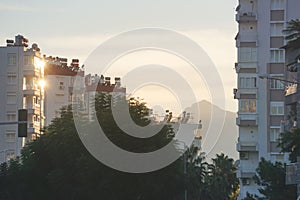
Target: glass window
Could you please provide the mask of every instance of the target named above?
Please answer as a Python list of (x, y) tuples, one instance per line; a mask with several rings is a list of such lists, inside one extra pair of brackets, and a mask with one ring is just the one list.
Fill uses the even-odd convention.
[[(284, 89), (284, 85), (283, 81), (271, 79), (270, 82), (271, 89)], [(284, 79), (284, 78), (279, 76), (275, 77), (275, 76), (271, 78), (280, 79)]]
[(256, 77), (240, 77), (240, 81), (239, 85), (240, 83), (239, 87), (242, 88), (256, 88)]
[(271, 31), (271, 36), (282, 36), (283, 34), (282, 32), (284, 28), (284, 24), (282, 23), (272, 23), (271, 25), (271, 29), (270, 33)]
[(270, 128), (270, 141), (273, 142), (278, 142), (278, 140), (280, 136), (280, 127), (274, 127)]
[(6, 133), (6, 142), (12, 142), (10, 143), (15, 142), (16, 138), (16, 131), (14, 130), (7, 130)]
[(285, 6), (285, 0), (271, 0), (271, 9), (274, 10), (284, 10)]
[(283, 50), (271, 50), (270, 53), (270, 62), (273, 63), (281, 63), (285, 62), (285, 51)]
[(14, 53), (9, 53), (8, 56), (8, 65), (16, 65), (16, 54)]
[(239, 48), (238, 54), (239, 52), (238, 59), (239, 57), (239, 62), (257, 62), (257, 48), (243, 47), (241, 48)]
[(16, 104), (17, 102), (16, 93), (7, 93), (7, 104)]
[(255, 113), (256, 111), (256, 100), (254, 99), (241, 99), (240, 102), (240, 112), (242, 112)]
[(270, 114), (273, 115), (284, 115), (284, 102), (271, 102), (270, 106), (271, 106), (270, 110)]
[(12, 74), (8, 74), (7, 77), (7, 82), (9, 85), (13, 85), (16, 84), (17, 80), (17, 75), (13, 73)]
[(7, 112), (7, 121), (11, 122), (12, 121), (16, 121), (16, 113), (14, 112)]
[(34, 61), (33, 56), (25, 55), (24, 58), (24, 65), (31, 65), (35, 62), (33, 62), (33, 59)]

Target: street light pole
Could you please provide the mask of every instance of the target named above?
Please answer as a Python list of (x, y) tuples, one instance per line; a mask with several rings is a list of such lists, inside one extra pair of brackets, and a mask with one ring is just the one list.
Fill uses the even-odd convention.
[(288, 83), (297, 84), (299, 83), (296, 81), (291, 81), (277, 78), (273, 77), (269, 74), (260, 74), (258, 75), (260, 79), (265, 79), (276, 80)]

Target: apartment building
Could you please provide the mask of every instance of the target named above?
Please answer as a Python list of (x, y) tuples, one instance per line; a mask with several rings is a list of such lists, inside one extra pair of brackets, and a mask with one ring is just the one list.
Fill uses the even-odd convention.
[(238, 76), (238, 88), (234, 90), (234, 94), (239, 103), (237, 123), (239, 127), (239, 137), (236, 150), (240, 152), (240, 164), (238, 172), (238, 178), (240, 179), (241, 189), (239, 199), (246, 197), (246, 193), (259, 194), (258, 187), (252, 179), (261, 157), (265, 158), (272, 161), (288, 162), (288, 155), (281, 153), (277, 146), (281, 123), (284, 119), (285, 111), (285, 84), (281, 81), (274, 79), (267, 80), (258, 78), (260, 74), (267, 74), (272, 77), (279, 79), (285, 79), (285, 50), (281, 48), (286, 44), (282, 31), (286, 26), (286, 22), (292, 19), (300, 18), (299, 8), (300, 6), (300, 1), (296, 0), (240, 0), (237, 9), (236, 19), (239, 29), (236, 39), (236, 43), (238, 55), (238, 62), (234, 65)]
[[(36, 138), (41, 132), (44, 125), (44, 113), (43, 109), (44, 99), (44, 91), (41, 84), (44, 76), (44, 67), (41, 54), (37, 44), (32, 44), (31, 48), (28, 47), (28, 39), (27, 39), (21, 35), (17, 35), (14, 40), (6, 40), (6, 46), (0, 46), (0, 77), (1, 82), (0, 95), (1, 108), (0, 111), (0, 163), (7, 161), (19, 155), (22, 148), (27, 142)], [(18, 118), (18, 109), (28, 109), (28, 137), (18, 137), (18, 126), (17, 122)]]
[(121, 86), (121, 78), (119, 77), (115, 77), (114, 83), (111, 82), (111, 77), (105, 77), (102, 75), (100, 76), (96, 74), (94, 75), (89, 74), (85, 76), (85, 89), (84, 100), (87, 114), (90, 121), (96, 120), (94, 119), (95, 103), (95, 95), (98, 93), (102, 93), (113, 94), (114, 97), (126, 98), (126, 88)]
[(45, 62), (45, 117), (46, 115), (45, 125), (48, 126), (54, 118), (60, 116), (60, 109), (64, 106), (71, 105), (74, 97), (73, 88), (75, 78), (81, 78), (82, 85), (84, 85), (84, 73), (83, 69), (79, 65), (79, 59), (73, 59), (69, 67), (67, 58), (63, 58), (48, 56), (50, 57), (44, 58)]

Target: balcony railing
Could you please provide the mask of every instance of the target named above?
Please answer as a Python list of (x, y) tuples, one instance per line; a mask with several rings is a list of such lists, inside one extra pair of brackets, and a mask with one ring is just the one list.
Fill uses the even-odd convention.
[(240, 32), (238, 38), (237, 37), (238, 41), (245, 42), (256, 42), (258, 39), (258, 34), (254, 32), (253, 33), (249, 32)]
[(257, 16), (256, 12), (255, 12), (239, 11), (236, 15), (236, 21), (239, 22), (250, 22), (257, 21)]
[(297, 84), (290, 84), (292, 85), (288, 85), (286, 88), (285, 92), (285, 96), (291, 95), (296, 93), (297, 91)]
[(250, 152), (254, 152), (258, 151), (258, 143), (256, 142), (238, 142), (237, 145), (237, 150), (240, 152), (246, 151)]

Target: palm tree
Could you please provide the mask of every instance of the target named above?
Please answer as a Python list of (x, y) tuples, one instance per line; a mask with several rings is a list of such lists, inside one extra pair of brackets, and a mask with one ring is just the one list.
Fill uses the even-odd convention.
[(239, 189), (239, 182), (236, 176), (236, 168), (234, 165), (234, 160), (230, 158), (222, 153), (218, 155), (216, 155), (217, 157), (213, 159), (212, 158), (213, 164), (208, 166), (209, 176), (207, 176), (207, 180), (211, 194), (211, 199), (226, 199), (224, 200), (235, 199), (231, 196)]
[(286, 47), (291, 49), (293, 49), (291, 50), (300, 49), (300, 20), (298, 19), (294, 19), (296, 20), (292, 20), (287, 23), (288, 24), (287, 28), (282, 32), (286, 35), (285, 38), (287, 40), (288, 40)]

